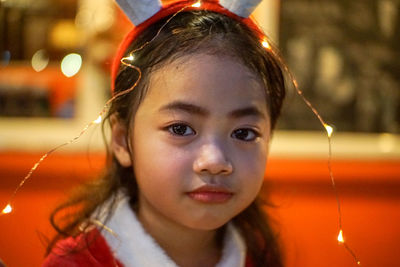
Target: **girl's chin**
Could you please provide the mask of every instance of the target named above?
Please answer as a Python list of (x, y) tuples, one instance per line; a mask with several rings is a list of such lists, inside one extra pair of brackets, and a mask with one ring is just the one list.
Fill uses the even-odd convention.
[(195, 221), (187, 222), (189, 223), (185, 224), (188, 228), (190, 228), (194, 230), (207, 231), (213, 231), (223, 226), (231, 220), (233, 218), (215, 218), (215, 217), (211, 219), (210, 218), (197, 220)]

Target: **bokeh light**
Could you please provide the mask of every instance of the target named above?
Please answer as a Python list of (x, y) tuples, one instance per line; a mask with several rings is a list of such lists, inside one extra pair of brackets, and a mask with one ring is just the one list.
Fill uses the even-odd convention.
[(11, 59), (11, 55), (10, 51), (6, 50), (1, 53), (0, 64), (0, 66), (7, 66), (9, 63)]
[(44, 49), (39, 49), (32, 57), (31, 64), (33, 69), (37, 72), (39, 72), (45, 69), (47, 66), (49, 62), (49, 57), (47, 53)]
[(63, 74), (67, 77), (71, 77), (77, 74), (79, 71), (81, 67), (82, 63), (82, 58), (79, 54), (73, 53), (71, 53), (64, 57), (61, 63), (61, 70)]

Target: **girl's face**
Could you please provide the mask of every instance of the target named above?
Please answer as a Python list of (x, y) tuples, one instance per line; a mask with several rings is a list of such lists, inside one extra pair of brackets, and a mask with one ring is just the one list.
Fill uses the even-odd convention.
[(246, 208), (256, 197), (262, 184), (266, 164), (270, 133), (270, 124), (263, 85), (250, 70), (232, 58), (199, 54), (182, 57), (152, 73), (147, 94), (135, 116), (130, 140), (132, 147), (131, 155), (124, 150), (125, 144), (114, 150), (117, 158), (127, 166), (132, 162), (139, 189), (139, 218), (143, 218), (176, 224), (193, 229), (204, 230), (216, 229), (226, 223)]

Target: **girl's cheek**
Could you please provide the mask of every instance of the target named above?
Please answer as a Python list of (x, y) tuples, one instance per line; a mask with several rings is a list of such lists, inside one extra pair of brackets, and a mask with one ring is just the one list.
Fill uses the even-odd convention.
[(255, 151), (252, 152), (254, 153), (249, 153), (241, 160), (241, 164), (243, 171), (248, 178), (245, 179), (252, 179), (256, 181), (261, 180), (264, 178), (266, 166), (267, 164), (267, 150), (264, 148), (260, 147)]
[(193, 155), (193, 149), (189, 146), (185, 146), (181, 141), (171, 140), (167, 140), (170, 138), (162, 138), (157, 141), (151, 143), (155, 147), (154, 152), (149, 155), (160, 164), (163, 164), (164, 167), (170, 169), (180, 169), (184, 165), (190, 164), (190, 160), (192, 159)]

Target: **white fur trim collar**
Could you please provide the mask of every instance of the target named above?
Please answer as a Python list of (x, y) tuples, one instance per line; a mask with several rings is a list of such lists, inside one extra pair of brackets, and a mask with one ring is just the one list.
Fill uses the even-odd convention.
[[(116, 257), (125, 267), (136, 267), (140, 266), (153, 267), (178, 267), (176, 263), (172, 260), (148, 233), (144, 229), (129, 205), (129, 197), (120, 193), (117, 198), (117, 203), (110, 219), (104, 225), (113, 231), (102, 230), (102, 234)], [(215, 267), (242, 267), (245, 265), (246, 249), (245, 242), (233, 224), (229, 223), (227, 227), (224, 239), (224, 245), (220, 262)], [(105, 214), (100, 209), (100, 221), (104, 222)]]

